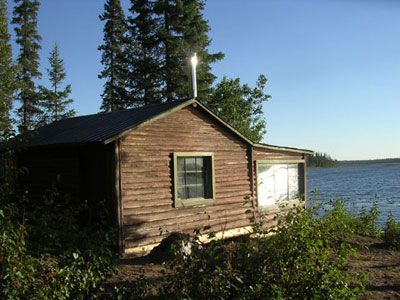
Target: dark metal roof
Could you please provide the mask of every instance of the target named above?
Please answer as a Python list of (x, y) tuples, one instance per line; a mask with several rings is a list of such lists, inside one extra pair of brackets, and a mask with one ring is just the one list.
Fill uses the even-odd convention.
[(193, 100), (179, 101), (126, 110), (75, 117), (54, 122), (27, 133), (14, 140), (22, 140), (27, 141), (20, 146), (41, 146), (65, 144), (90, 143), (102, 143), (130, 129), (135, 128), (145, 122), (155, 117), (181, 105), (186, 106), (193, 102)]
[(106, 144), (119, 138), (128, 132), (147, 122), (154, 120), (174, 111), (178, 110), (192, 104), (200, 107), (204, 110), (212, 117), (243, 140), (254, 147), (260, 147), (275, 150), (312, 154), (311, 150), (277, 146), (252, 142), (228, 124), (213, 113), (207, 107), (192, 98), (191, 100), (179, 101), (126, 110), (82, 116), (66, 119), (49, 124), (32, 131), (16, 137), (11, 142), (10, 144), (25, 147), (76, 144), (84, 144), (101, 143)]

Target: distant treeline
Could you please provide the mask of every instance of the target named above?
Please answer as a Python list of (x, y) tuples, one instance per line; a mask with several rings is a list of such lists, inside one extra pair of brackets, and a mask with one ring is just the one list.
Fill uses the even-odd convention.
[(308, 157), (307, 162), (308, 166), (311, 167), (335, 167), (339, 164), (337, 160), (331, 158), (328, 154), (320, 152), (315, 152), (314, 154)]
[(362, 160), (353, 160), (341, 161), (339, 162), (341, 166), (342, 165), (364, 164), (383, 163), (400, 163), (400, 158), (389, 158), (385, 159), (380, 159)]

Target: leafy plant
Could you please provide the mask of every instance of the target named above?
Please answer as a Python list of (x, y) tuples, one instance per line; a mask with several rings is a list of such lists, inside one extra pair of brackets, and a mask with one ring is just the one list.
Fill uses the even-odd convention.
[(329, 232), (329, 236), (333, 239), (342, 240), (349, 238), (353, 234), (357, 234), (365, 236), (378, 237), (381, 235), (381, 229), (378, 222), (380, 213), (378, 207), (378, 203), (376, 199), (369, 211), (364, 208), (358, 213), (350, 213), (346, 208), (343, 200), (339, 199), (332, 202), (333, 208), (329, 210), (325, 208), (324, 215), (321, 219)]
[(400, 222), (396, 222), (392, 214), (390, 213), (387, 221), (383, 236), (385, 244), (390, 248), (400, 250)]
[(202, 244), (194, 237), (191, 256), (181, 256), (179, 250), (175, 259), (167, 264), (170, 270), (166, 276), (159, 294), (168, 298), (183, 299), (229, 299), (233, 298), (242, 299), (301, 299), (330, 298), (352, 299), (358, 295), (364, 288), (365, 277), (347, 273), (346, 268), (349, 258), (356, 255), (356, 251), (348, 243), (341, 241), (339, 236), (332, 238), (331, 233), (335, 231), (329, 227), (331, 223), (315, 217), (315, 208), (310, 208), (305, 210), (300, 205), (279, 216), (277, 228), (273, 230), (274, 235), (270, 236), (264, 235), (273, 232), (264, 229), (256, 223), (254, 238), (244, 238), (234, 241), (214, 241), (207, 245)]

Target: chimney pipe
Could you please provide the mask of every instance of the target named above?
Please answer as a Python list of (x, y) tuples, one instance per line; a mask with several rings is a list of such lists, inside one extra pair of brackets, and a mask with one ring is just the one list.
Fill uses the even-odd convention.
[(191, 58), (192, 72), (192, 82), (193, 94), (193, 98), (196, 99), (197, 97), (197, 82), (196, 67), (198, 63), (197, 55), (195, 52), (194, 54)]

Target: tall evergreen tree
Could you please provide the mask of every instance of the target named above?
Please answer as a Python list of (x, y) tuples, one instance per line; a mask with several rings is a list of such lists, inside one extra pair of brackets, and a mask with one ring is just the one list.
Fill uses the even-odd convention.
[(12, 59), (12, 49), (10, 43), (10, 35), (8, 31), (7, 2), (6, 0), (0, 0), (0, 141), (9, 137), (12, 132), (12, 124), (10, 115), (12, 104), (13, 94), (15, 90), (15, 86), (14, 69)]
[(39, 105), (39, 97), (34, 80), (40, 78), (41, 74), (39, 70), (39, 54), (41, 37), (38, 33), (37, 28), (37, 16), (40, 4), (38, 0), (15, 0), (15, 5), (12, 23), (16, 25), (15, 29), (16, 35), (16, 43), (20, 46), (19, 53), (17, 60), (18, 66), (18, 73), (16, 77), (18, 84), (18, 93), (17, 98), (21, 101), (22, 105), (17, 111), (20, 132), (33, 129), (38, 126), (38, 119), (41, 113)]
[(128, 20), (129, 26), (128, 58), (130, 70), (129, 81), (129, 87), (131, 91), (131, 106), (136, 106), (190, 98), (192, 94), (191, 84), (190, 57), (197, 52), (200, 61), (197, 69), (198, 91), (198, 100), (205, 101), (212, 93), (212, 86), (216, 77), (211, 73), (211, 64), (223, 58), (223, 54), (219, 52), (211, 55), (208, 50), (211, 41), (208, 36), (209, 26), (203, 16), (204, 0), (131, 0), (130, 16)]
[(160, 73), (161, 59), (160, 46), (157, 34), (158, 29), (156, 20), (154, 14), (154, 2), (150, 0), (131, 0), (131, 5), (130, 10), (131, 14), (128, 19), (129, 29), (129, 40), (128, 51), (129, 55), (128, 59), (130, 66), (129, 84), (131, 92), (132, 106), (147, 105), (153, 103), (162, 103), (162, 78)]
[(218, 83), (212, 96), (205, 103), (211, 110), (245, 136), (251, 140), (257, 142), (261, 141), (266, 131), (266, 124), (262, 109), (262, 104), (267, 101), (270, 97), (269, 95), (265, 94), (264, 90), (267, 80), (266, 76), (262, 75), (257, 79), (256, 87), (252, 88), (246, 84), (242, 85), (239, 78), (233, 79), (229, 79), (225, 77)]
[(158, 28), (157, 32), (162, 51), (162, 58), (163, 64), (161, 69), (161, 73), (163, 77), (164, 94), (166, 101), (172, 101), (178, 99), (191, 98), (191, 89), (190, 56), (196, 52), (199, 58), (199, 63), (197, 71), (198, 89), (198, 99), (202, 101), (206, 100), (210, 95), (212, 91), (212, 85), (215, 77), (211, 72), (211, 64), (223, 58), (223, 53), (219, 52), (211, 55), (208, 50), (211, 41), (208, 36), (209, 26), (202, 13), (204, 9), (204, 1), (200, 0), (155, 0), (154, 11), (157, 20)]
[(74, 102), (70, 97), (71, 89), (70, 83), (63, 88), (63, 83), (66, 78), (66, 74), (64, 66), (64, 61), (60, 58), (59, 48), (56, 43), (50, 54), (49, 59), (50, 68), (47, 69), (49, 80), (52, 88), (47, 88), (43, 86), (39, 87), (41, 95), (41, 106), (43, 111), (42, 118), (42, 123), (46, 124), (66, 118), (72, 117), (76, 112), (68, 107)]
[(126, 43), (127, 26), (124, 13), (119, 0), (106, 0), (104, 7), (104, 11), (100, 18), (101, 21), (105, 21), (103, 44), (98, 49), (103, 52), (101, 61), (104, 66), (103, 70), (99, 75), (99, 79), (105, 79), (104, 90), (102, 96), (103, 102), (102, 100), (101, 110), (106, 111), (111, 111), (123, 109), (129, 106), (129, 98), (127, 90), (128, 69)]

